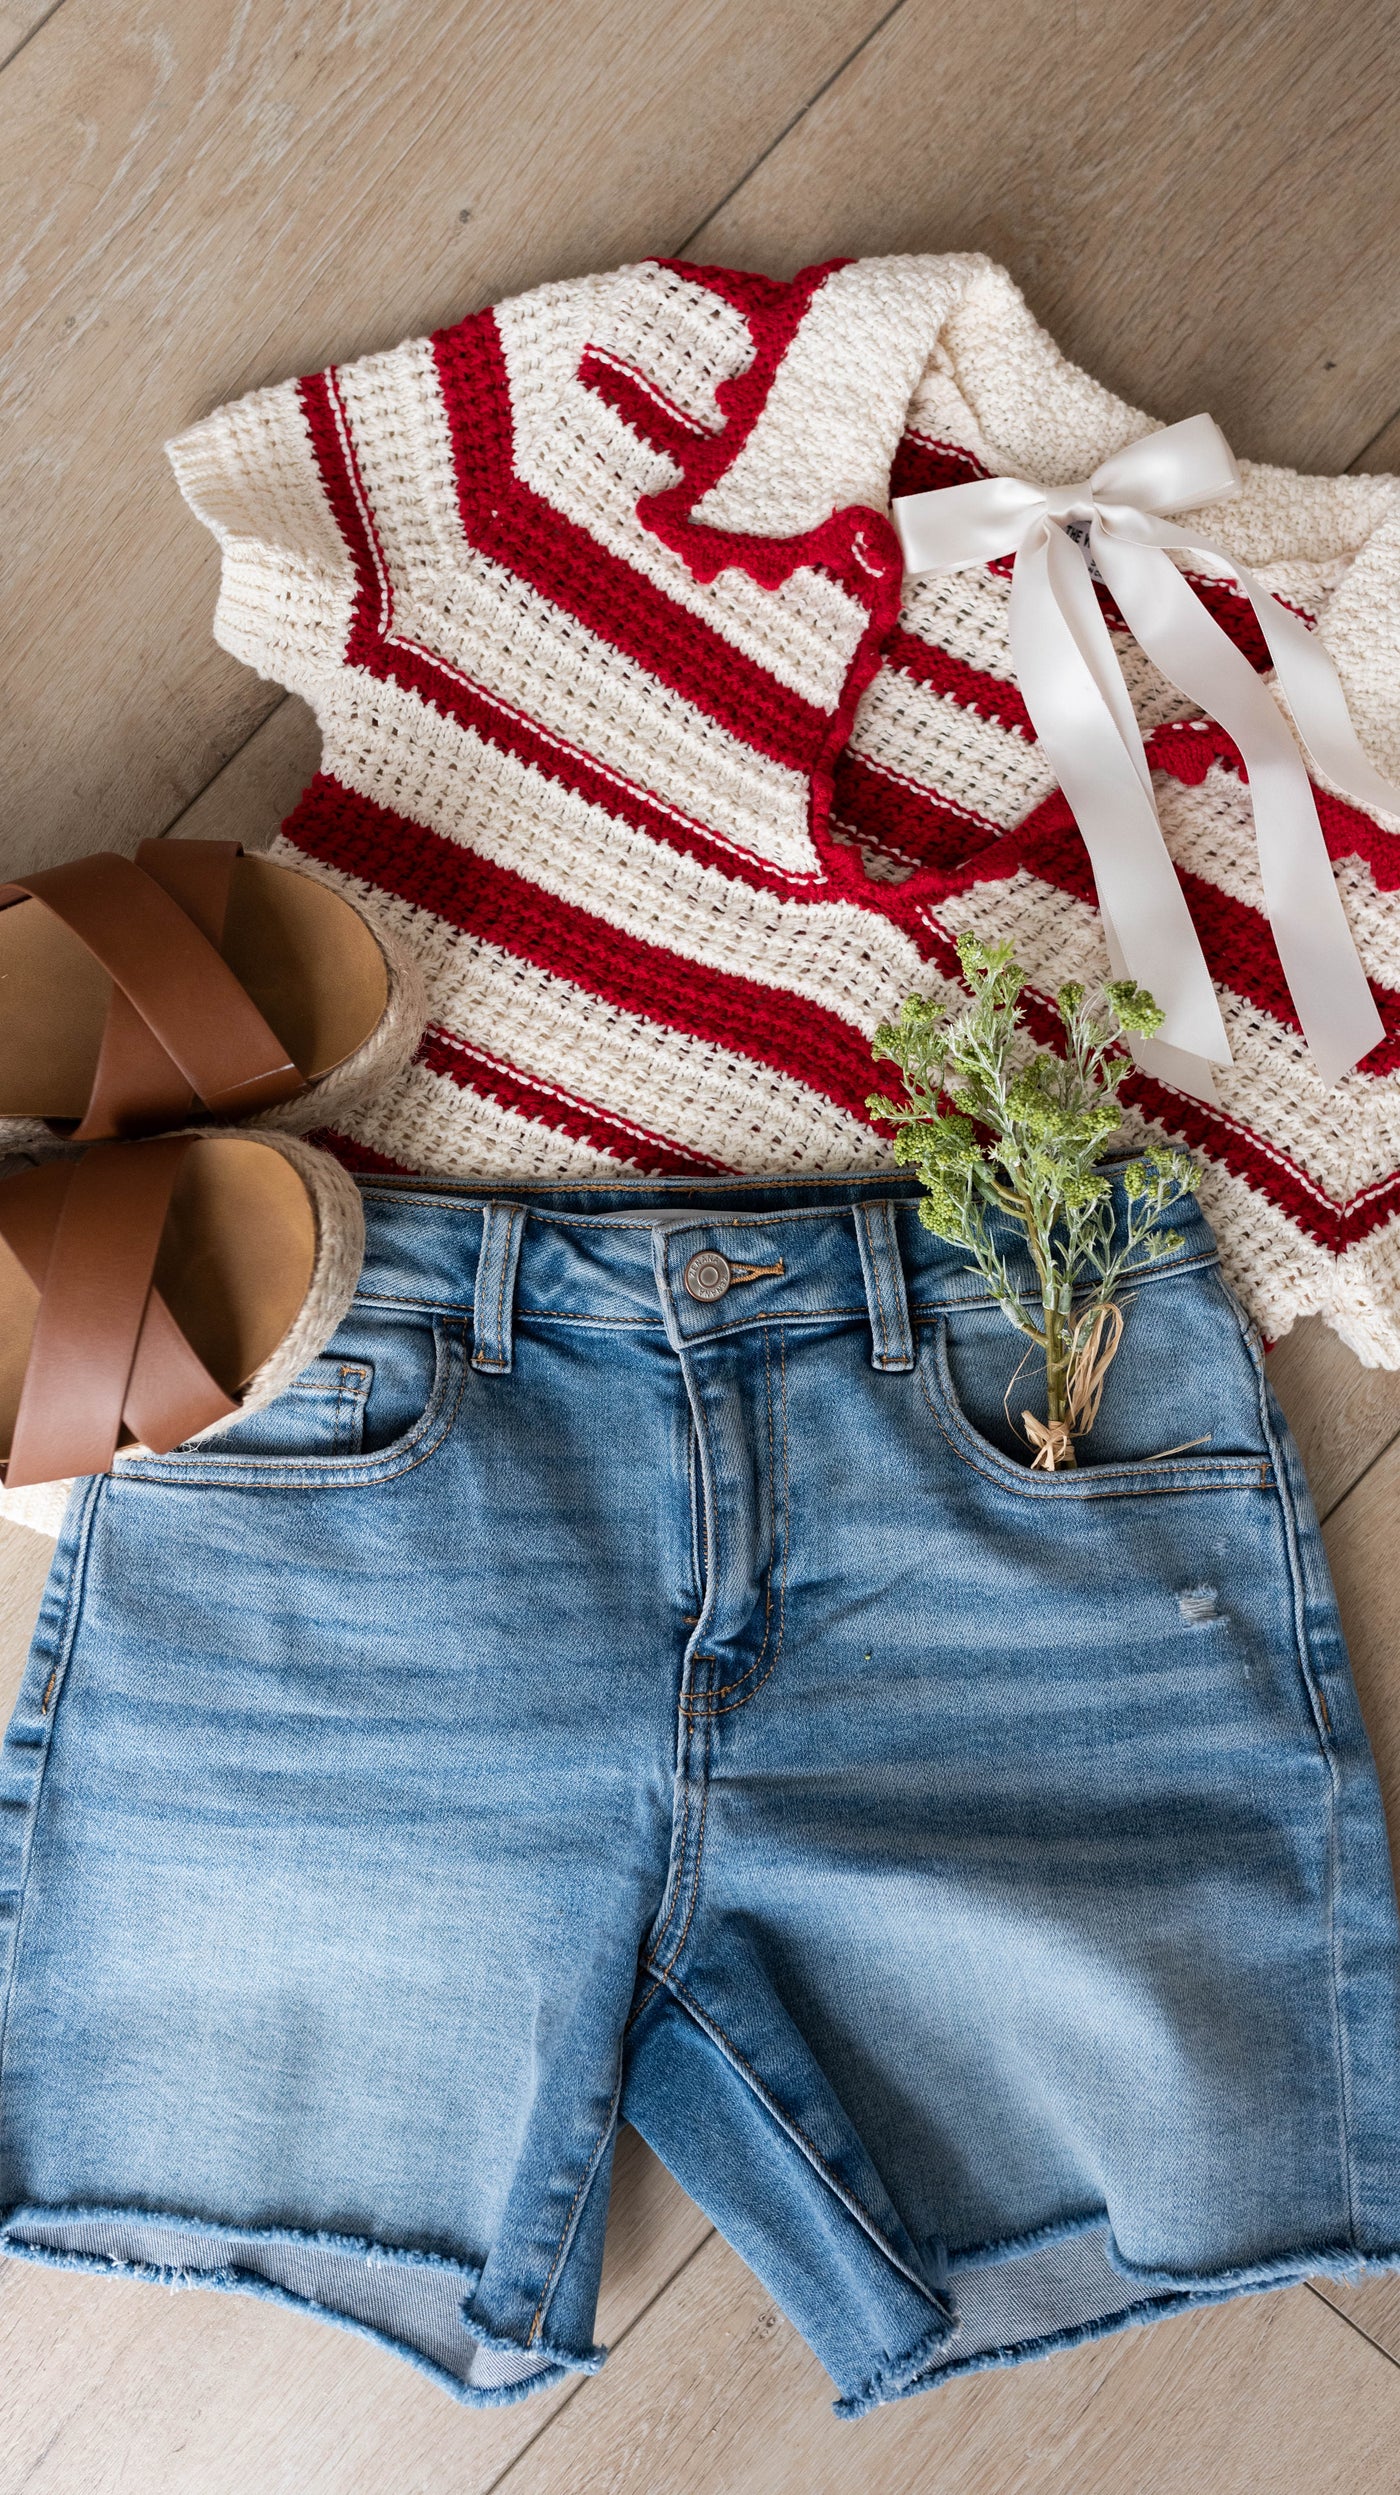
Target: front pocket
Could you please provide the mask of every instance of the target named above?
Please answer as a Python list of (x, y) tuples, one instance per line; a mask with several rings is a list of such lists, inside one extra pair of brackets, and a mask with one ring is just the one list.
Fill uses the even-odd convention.
[[(374, 1373), (371, 1363), (323, 1356), (311, 1362), (273, 1402), (237, 1418), (207, 1442), (207, 1451), (225, 1456), (333, 1456), (359, 1454), (363, 1443), (365, 1415)], [(201, 1441), (173, 1451), (180, 1456), (193, 1455), (206, 1443)]]
[(447, 1320), (405, 1322), (376, 1313), (367, 1317), (356, 1302), (327, 1353), (272, 1404), (221, 1432), (160, 1457), (118, 1458), (113, 1482), (227, 1488), (372, 1487), (424, 1462), (449, 1435), (467, 1374), (463, 1329)]
[(947, 1445), (963, 1462), (996, 1486), (1030, 1498), (1093, 1499), (1223, 1488), (1272, 1487), (1273, 1477), (1258, 1374), (1236, 1314), (1212, 1267), (1185, 1269), (1141, 1285), (1127, 1312), (1123, 1343), (1110, 1370), (1099, 1422), (1076, 1446), (1077, 1465), (1054, 1473), (1033, 1470), (1021, 1423), (1021, 1408), (1044, 1412), (1044, 1376), (1040, 1353), (992, 1308), (982, 1303), (922, 1327), (916, 1376), (925, 1404)]

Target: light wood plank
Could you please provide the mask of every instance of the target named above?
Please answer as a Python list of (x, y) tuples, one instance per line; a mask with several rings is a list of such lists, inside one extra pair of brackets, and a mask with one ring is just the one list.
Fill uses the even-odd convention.
[(1344, 2326), (1321, 2327), (1318, 2302), (1301, 2289), (1155, 2325), (1033, 2365), (976, 2376), (883, 2409), (855, 2424), (833, 2418), (827, 2377), (736, 2258), (717, 2238), (708, 2243), (595, 2384), (504, 2477), (505, 2495), (788, 2495), (933, 2495), (1173, 2495), (1352, 2495), (1359, 2485), (1391, 2485), (1400, 2427), (1400, 2373)]
[(0, 80), (0, 231), (12, 237), (0, 401), (6, 412), (0, 483), (7, 514), (0, 775), (22, 863), (82, 852), (94, 830), (125, 844), (165, 826), (271, 707), (276, 696), (211, 643), (215, 550), (181, 505), (160, 447), (165, 438), (221, 400), (252, 385), (396, 341), (518, 287), (673, 247), (880, 17), (879, 0), (775, 0), (757, 13), (742, 0), (574, 0), (567, 14), (523, 0), (388, 0), (340, 11), (311, 0), (201, 0), (173, 12), (163, 0), (71, 0)]
[[(513, 2406), (465, 2410), (391, 2356), (349, 2335), (245, 2296), (196, 2291), (160, 2297), (145, 2285), (0, 2262), (0, 2489), (41, 2495), (270, 2495), (400, 2495), (482, 2495), (550, 2417), (581, 2394), (578, 2381)], [(707, 2223), (630, 2130), (619, 2145), (598, 2326), (602, 2341), (616, 2340), (710, 2234)]]
[(235, 839), (249, 849), (266, 847), (319, 767), (321, 748), (320, 730), (311, 709), (296, 696), (286, 696), (168, 828), (179, 839), (204, 838)]
[(1391, 246), (1400, 192), (1400, 128), (1390, 107), (1396, 12), (1371, 0), (1339, 0), (1323, 11), (1250, 0), (1223, 10), (1137, 0), (1089, 11), (1057, 0), (950, 0), (948, 6), (904, 8), (781, 148), (689, 242), (691, 254), (782, 273), (830, 255), (978, 247), (1008, 265), (1063, 348), (1111, 387), (1166, 418), (1211, 408), (1241, 454), (1327, 470), (1343, 467), (1395, 411), (1400, 268)]
[(1300, 1449), (1319, 1516), (1326, 1517), (1400, 1431), (1400, 1372), (1364, 1368), (1338, 1336), (1317, 1317), (1301, 1321), (1269, 1355), (1267, 1370)]
[(53, 1551), (49, 1537), (0, 1519), (0, 1724), (7, 1722), (12, 1709), (33, 1633)]
[(1373, 474), (1391, 474), (1400, 471), (1400, 411), (1369, 441), (1351, 464), (1359, 472)]
[(1325, 2279), (1312, 2282), (1313, 2291), (1336, 2310), (1400, 2368), (1400, 2279), (1393, 2274), (1381, 2274), (1351, 2285)]
[(63, 0), (0, 0), (0, 71), (8, 66), (22, 48), (55, 12)]

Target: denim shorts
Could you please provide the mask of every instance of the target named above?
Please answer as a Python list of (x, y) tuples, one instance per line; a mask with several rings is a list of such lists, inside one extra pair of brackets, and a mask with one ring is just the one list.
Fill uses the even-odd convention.
[(334, 1344), (280, 1401), (215, 1439), (78, 1487), (0, 1769), (0, 2240), (11, 2255), (266, 2295), (372, 2335), (472, 2402), (502, 2402), (602, 2362), (592, 2331), (615, 2138), (629, 2120), (764, 2281), (830, 2372), (843, 2412), (1237, 2292), (1396, 2260), (1400, 2239), (1400, 1945), (1383, 1816), (1306, 1484), (1202, 1218), (1137, 1286), (1098, 1422), (1076, 1471), (1029, 1470), (1018, 1414), (1037, 1397), (1024, 1347), (958, 1253), (920, 1227), (911, 1185), (884, 1175), (514, 1188), (366, 1180), (369, 1244), (361, 1291)]

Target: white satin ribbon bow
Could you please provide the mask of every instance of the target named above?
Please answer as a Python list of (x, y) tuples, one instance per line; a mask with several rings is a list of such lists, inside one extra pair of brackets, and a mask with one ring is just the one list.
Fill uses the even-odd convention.
[[(1211, 416), (1202, 414), (1147, 435), (1106, 459), (1084, 483), (1048, 488), (1003, 475), (895, 499), (892, 512), (909, 572), (959, 571), (1014, 553), (1009, 620), (1012, 661), (1035, 732), (1073, 810), (1092, 863), (1113, 972), (1148, 987), (1166, 1016), (1157, 1039), (1134, 1046), (1140, 1063), (1180, 1088), (1213, 1100), (1210, 1064), (1232, 1060), (1220, 1009), (1181, 886), (1161, 834), (1142, 737), (1088, 568), (1091, 559), (1136, 639), (1161, 672), (1235, 739), (1248, 775), (1266, 910), (1304, 1036), (1325, 1083), (1337, 1081), (1382, 1037), (1382, 1026), (1340, 901), (1305, 766), (1275, 700), (1169, 558), (1169, 549), (1207, 558), (1248, 595), (1303, 744), (1324, 775), (1361, 806), (1400, 815), (1400, 793), (1371, 766), (1356, 737), (1334, 667), (1321, 641), (1220, 546), (1157, 515), (1194, 509), (1237, 492), (1241, 478), (1231, 450)], [(1087, 550), (1068, 530), (1087, 529)]]

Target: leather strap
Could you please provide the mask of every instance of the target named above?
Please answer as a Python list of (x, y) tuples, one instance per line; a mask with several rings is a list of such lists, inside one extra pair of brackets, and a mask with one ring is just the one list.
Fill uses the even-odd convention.
[(193, 1137), (99, 1146), (75, 1161), (54, 1163), (0, 1186), (0, 1232), (41, 1293), (5, 1478), (11, 1488), (109, 1470), (126, 1421), (134, 1437), (161, 1453), (237, 1408), (191, 1348), (152, 1282), (173, 1191)]
[(180, 1123), (196, 1099), (213, 1112), (242, 1118), (287, 1099), (306, 1079), (218, 951), (237, 843), (146, 842), (134, 861), (107, 851), (0, 886), (0, 910), (31, 897), (51, 911), (106, 969), (115, 983), (88, 1108), (74, 1134), (84, 1142)]
[[(113, 982), (97, 1064), (85, 1115), (73, 1132), (73, 1140), (83, 1142), (160, 1131), (185, 1124), (195, 1108), (195, 1092), (123, 989)], [(151, 839), (138, 848), (135, 863), (181, 907), (210, 945), (221, 948), (234, 863), (243, 850), (238, 842), (163, 842)]]

